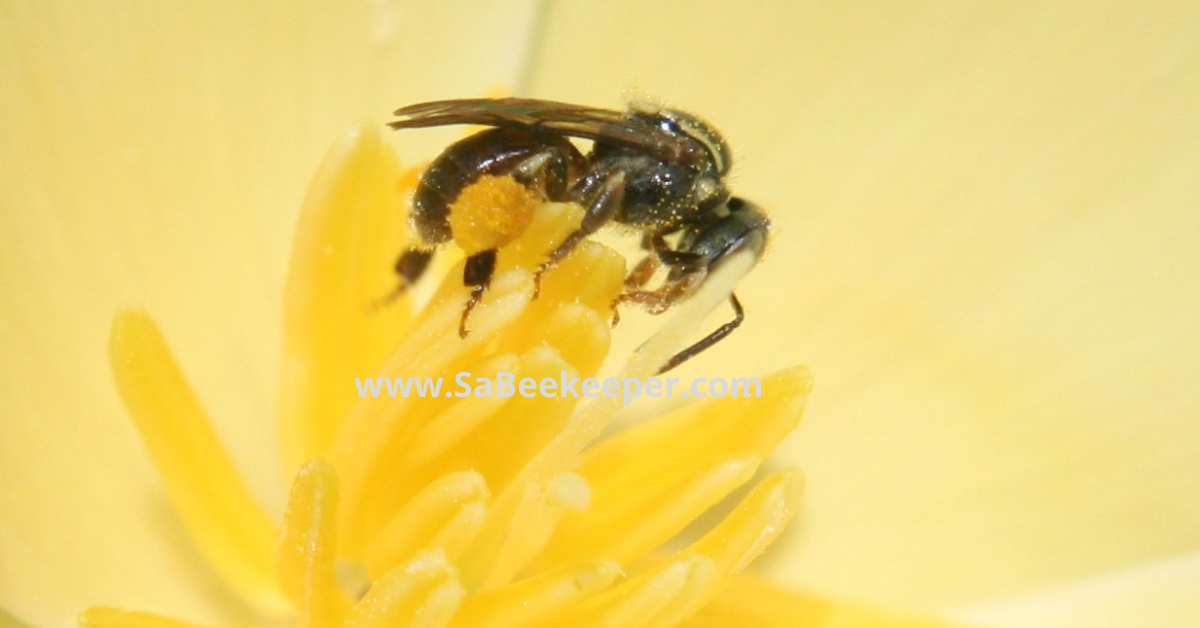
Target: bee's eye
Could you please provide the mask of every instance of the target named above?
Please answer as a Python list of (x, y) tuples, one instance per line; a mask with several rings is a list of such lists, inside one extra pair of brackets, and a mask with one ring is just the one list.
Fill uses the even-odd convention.
[[(664, 110), (660, 118), (664, 120), (663, 128), (678, 134), (684, 134), (700, 143), (708, 153), (713, 166), (719, 175), (727, 174), (731, 165), (731, 157), (730, 150), (723, 137), (709, 124), (697, 117), (687, 113), (669, 110)], [(670, 121), (671, 127), (666, 126), (666, 121)]]

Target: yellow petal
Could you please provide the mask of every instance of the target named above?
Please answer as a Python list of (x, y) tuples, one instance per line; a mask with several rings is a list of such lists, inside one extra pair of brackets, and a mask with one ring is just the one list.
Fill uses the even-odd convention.
[(490, 494), (483, 476), (472, 470), (459, 472), (440, 478), (410, 500), (377, 535), (365, 555), (364, 561), (370, 575), (376, 578), (405, 560), (409, 559), (420, 549), (439, 547), (450, 560), (456, 559), (476, 537), (485, 522)]
[(1200, 614), (1200, 553), (1195, 552), (1125, 569), (1008, 600), (994, 601), (979, 608), (961, 610), (957, 614), (986, 626), (997, 628), (1114, 628), (1131, 625), (1164, 626), (1195, 626)]
[(298, 610), (300, 628), (320, 628), (336, 625), (344, 615), (344, 602), (336, 580), (336, 536), (335, 532), (338, 489), (336, 474), (328, 465), (318, 459), (313, 459), (297, 473), (290, 495), (279, 548), (279, 578), (283, 589)]
[(760, 397), (728, 397), (709, 404), (693, 406), (629, 429), (586, 452), (580, 471), (594, 488), (591, 510), (567, 518), (546, 556), (547, 563), (584, 556), (611, 556), (624, 562), (651, 550), (687, 526), (691, 521), (753, 475), (759, 461), (767, 456), (799, 422), (811, 383), (807, 371), (794, 369), (763, 378)]
[(653, 569), (623, 582), (604, 593), (597, 595), (558, 617), (546, 625), (567, 625), (587, 627), (657, 628), (660, 624), (658, 618), (676, 618), (677, 610), (694, 602), (697, 593), (704, 590), (710, 583), (713, 567), (712, 561), (704, 556), (683, 555), (667, 561)]
[[(388, 494), (390, 484), (398, 480), (383, 470), (400, 459), (388, 456), (388, 451), (409, 449), (422, 424), (452, 400), (444, 398), (424, 399), (414, 396), (385, 400), (370, 398), (358, 399), (340, 430), (332, 448), (331, 462), (338, 469), (343, 488), (343, 506), (340, 510), (339, 532), (343, 540), (342, 548), (351, 556), (360, 555), (368, 529), (383, 525), (393, 512), (377, 512), (369, 518), (362, 517), (372, 494)], [(497, 276), (480, 304), (471, 315), (476, 327), (467, 339), (459, 339), (457, 331), (462, 312), (462, 299), (450, 298), (437, 302), (423, 311), (410, 334), (375, 372), (375, 376), (389, 379), (436, 378), (452, 381), (456, 373), (468, 371), (489, 337), (518, 316), (530, 299), (532, 288), (532, 275), (520, 270), (511, 270)], [(453, 284), (455, 293), (463, 294), (460, 268), (444, 284)], [(403, 489), (411, 494), (425, 484), (407, 484)]]
[[(754, 262), (750, 255), (740, 254), (730, 259), (714, 272), (694, 295), (678, 306), (668, 323), (639, 348), (619, 375), (619, 379), (634, 378), (643, 381), (650, 377), (676, 353), (686, 346), (686, 338), (709, 312), (726, 300), (733, 285), (750, 270)], [(501, 493), (497, 500), (497, 512), (510, 513), (521, 499), (521, 489), (529, 485), (545, 485), (552, 476), (568, 468), (573, 468), (580, 452), (597, 437), (621, 407), (621, 397), (601, 396), (591, 400), (571, 416), (563, 430), (523, 468), (513, 483), (517, 490)]]
[(437, 628), (447, 625), (457, 609), (465, 593), (458, 581), (453, 566), (439, 552), (422, 552), (411, 561), (394, 569), (373, 585), (355, 606), (346, 624), (352, 628)]
[(937, 619), (887, 612), (883, 610), (802, 593), (788, 591), (759, 578), (743, 575), (734, 579), (720, 595), (697, 615), (682, 624), (682, 628), (723, 628), (731, 626), (752, 626), (760, 628), (951, 628), (957, 626), (965, 628), (976, 624), (960, 624)]
[(0, 628), (30, 628), (28, 625), (0, 607)]
[(474, 589), (491, 589), (507, 583), (524, 568), (531, 559), (544, 547), (562, 517), (570, 510), (581, 510), (586, 508), (589, 495), (587, 484), (577, 475), (567, 471), (552, 476), (546, 485), (530, 484), (523, 487), (520, 501), (512, 513), (493, 511), (488, 527), (462, 561), (465, 581)]
[[(0, 440), (0, 453), (16, 482), (4, 483), (0, 498), (0, 602), (35, 625), (68, 626), (82, 608), (97, 601), (173, 612), (208, 623), (244, 619), (245, 612), (200, 561), (153, 493), (162, 489), (113, 389), (105, 345), (113, 311), (127, 303), (145, 303), (161, 323), (252, 490), (281, 507), (287, 478), (280, 473), (272, 415), (279, 350), (280, 295), (296, 212), (306, 182), (332, 137), (358, 120), (382, 120), (400, 104), (518, 84), (529, 52), (538, 4), (530, 0), (504, 0), (481, 7), (476, 2), (229, 5), (86, 6), (53, 0), (35, 3), (2, 3), (0, 99), (0, 250), (0, 409), (7, 437)], [(431, 157), (456, 130), (405, 133), (406, 154)]]
[(660, 487), (662, 492), (624, 494), (626, 498), (614, 504), (611, 500), (601, 506), (594, 497), (592, 507), (567, 519), (557, 532), (554, 542), (540, 557), (545, 564), (554, 564), (569, 557), (584, 556), (605, 556), (627, 564), (670, 539), (694, 521), (710, 507), (752, 478), (761, 461), (753, 456), (720, 462), (710, 467), (701, 468), (679, 482)]
[(115, 317), (110, 343), (111, 361), (118, 389), (166, 484), (170, 500), (196, 544), (215, 569), (249, 599), (268, 608), (281, 608), (278, 589), (274, 582), (274, 547), (277, 530), (244, 484), (214, 432), (205, 413), (180, 370), (156, 325), (144, 312), (126, 309)]
[(311, 457), (327, 455), (337, 429), (355, 399), (351, 380), (371, 376), (376, 365), (407, 329), (408, 301), (381, 304), (399, 282), (391, 269), (407, 239), (397, 161), (390, 148), (382, 144), (378, 128), (365, 124), (348, 132), (339, 144), (333, 147), (310, 185), (296, 231), (285, 294), (284, 343), (280, 398), (280, 432), (289, 473)]
[(689, 547), (688, 551), (714, 559), (716, 581), (708, 593), (715, 595), (721, 586), (763, 552), (777, 537), (795, 514), (799, 503), (803, 485), (802, 475), (795, 469), (786, 469), (772, 473), (759, 482), (717, 526)]
[(145, 612), (129, 611), (122, 609), (110, 607), (92, 607), (79, 616), (79, 625), (83, 628), (196, 628), (196, 624), (190, 623)]
[(467, 598), (452, 624), (457, 628), (524, 628), (536, 625), (566, 608), (607, 589), (621, 574), (619, 566), (611, 561), (590, 561), (563, 565), (553, 570), (548, 570), (528, 579), (512, 583), (504, 587), (478, 593)]
[[(942, 607), (1011, 596), (1195, 549), (1200, 510), (1187, 506), (1199, 495), (1200, 401), (1189, 375), (1200, 371), (1195, 315), (1200, 309), (1196, 171), (1200, 160), (1198, 15), (1190, 4), (1071, 0), (1026, 4), (907, 2), (882, 5), (771, 2), (752, 12), (681, 11), (678, 4), (625, 2), (551, 5), (529, 93), (618, 107), (618, 94), (631, 87), (710, 119), (735, 149), (733, 192), (765, 205), (775, 226), (766, 257), (737, 288), (748, 318), (715, 360), (680, 369), (685, 376), (736, 376), (799, 361), (811, 365), (821, 384), (803, 434), (782, 450), (813, 478), (803, 533), (790, 540), (773, 570), (804, 586), (899, 605)], [(713, 47), (723, 33), (740, 43)]]

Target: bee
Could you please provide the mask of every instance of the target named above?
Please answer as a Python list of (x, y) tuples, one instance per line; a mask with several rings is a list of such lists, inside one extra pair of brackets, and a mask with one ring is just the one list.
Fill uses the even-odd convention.
[[(731, 151), (716, 129), (694, 115), (671, 109), (660, 109), (634, 104), (620, 111), (535, 99), (503, 98), (447, 100), (417, 104), (395, 110), (398, 119), (388, 125), (395, 129), (471, 124), (490, 127), (448, 146), (425, 170), (412, 197), (411, 220), (421, 245), (404, 251), (394, 268), (402, 280), (400, 291), (420, 279), (438, 246), (455, 239), (467, 254), (463, 282), (471, 291), (459, 325), (460, 337), (468, 337), (467, 320), (493, 278), (498, 248), (513, 236), (474, 238), (466, 246), (451, 210), (462, 190), (486, 177), (510, 177), (545, 201), (578, 203), (585, 210), (581, 225), (550, 252), (535, 274), (535, 297), (541, 274), (568, 255), (576, 246), (611, 220), (640, 231), (646, 257), (635, 266), (617, 303), (633, 302), (659, 314), (693, 293), (711, 271), (735, 252), (750, 251), (756, 258), (762, 256), (771, 222), (755, 204), (731, 196), (724, 180), (731, 167)], [(671, 359), (661, 371), (675, 367), (729, 335), (744, 319), (744, 311), (735, 294), (729, 298), (736, 317)], [(665, 265), (668, 274), (661, 287), (646, 291), (646, 283)], [(591, 140), (590, 151), (585, 156), (568, 138)]]

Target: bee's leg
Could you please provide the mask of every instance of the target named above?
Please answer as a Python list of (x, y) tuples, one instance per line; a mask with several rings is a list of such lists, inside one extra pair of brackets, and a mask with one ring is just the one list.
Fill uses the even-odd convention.
[(585, 213), (579, 228), (571, 234), (550, 253), (534, 275), (534, 293), (533, 298), (537, 298), (540, 291), (541, 275), (570, 253), (577, 245), (611, 219), (623, 203), (625, 188), (625, 173), (619, 171), (605, 177), (598, 183), (585, 186), (582, 192), (571, 190), (571, 196), (580, 195), (585, 197), (579, 201), (584, 205)]
[(640, 260), (626, 278), (624, 283), (626, 288), (641, 288), (648, 282), (662, 265), (662, 261), (659, 251), (670, 249), (661, 234), (646, 234), (641, 243), (641, 249), (653, 252)]
[(565, 197), (566, 185), (569, 169), (569, 162), (572, 156), (555, 147), (551, 147), (533, 154), (516, 164), (510, 174), (513, 178), (526, 187), (538, 191), (547, 199), (553, 201), (562, 201)]
[(395, 266), (395, 271), (404, 281), (405, 286), (411, 285), (417, 281), (424, 273), (433, 256), (433, 250), (409, 249), (402, 254)]
[[(621, 298), (645, 304), (652, 313), (661, 313), (677, 301), (690, 295), (705, 279), (709, 270), (717, 267), (723, 259), (742, 252), (748, 252), (757, 257), (762, 254), (770, 224), (763, 213), (756, 206), (738, 198), (731, 198), (727, 203), (728, 214), (717, 217), (691, 236), (686, 250), (673, 250), (668, 247), (656, 247), (656, 253), (663, 263), (671, 268), (666, 284), (660, 290), (649, 293), (631, 293)], [(742, 324), (745, 317), (743, 307), (732, 292), (728, 300), (736, 313), (734, 319), (718, 328), (699, 341), (675, 355), (661, 368), (660, 373), (673, 369), (726, 337)]]
[(687, 251), (679, 251), (668, 249), (656, 251), (657, 256), (662, 263), (670, 267), (671, 271), (668, 281), (675, 281), (681, 278), (693, 276), (698, 274), (702, 276), (707, 272), (710, 260), (705, 256)]
[(658, 375), (673, 369), (707, 349), (726, 337), (742, 324), (745, 318), (744, 311), (735, 294), (730, 293), (729, 301), (735, 312), (735, 319), (719, 327), (704, 338), (675, 355), (660, 368)]
[[(660, 314), (697, 287), (706, 274), (706, 265), (705, 258), (699, 254), (672, 250), (660, 234), (651, 234), (644, 239), (643, 248), (651, 248), (654, 252), (641, 260), (625, 280), (625, 286), (635, 290), (621, 294), (613, 303), (614, 317), (613, 327), (619, 320), (618, 307), (625, 302), (634, 302), (644, 306), (651, 314)], [(657, 270), (664, 264), (673, 269), (663, 286), (653, 291), (637, 290), (645, 285)]]
[(676, 280), (666, 282), (662, 287), (651, 291), (636, 291), (624, 293), (614, 301), (614, 308), (626, 302), (636, 303), (644, 307), (649, 313), (657, 315), (665, 312), (676, 303), (690, 295), (703, 281), (707, 273), (702, 268), (700, 271), (686, 275)]
[(466, 327), (467, 320), (471, 312), (481, 299), (493, 276), (496, 264), (497, 252), (494, 248), (470, 255), (466, 260), (463, 278), (464, 285), (471, 288), (470, 296), (465, 306), (460, 320), (459, 331), (460, 338), (466, 338), (469, 333)]
[[(625, 279), (624, 284), (625, 288), (634, 289), (641, 289), (645, 285), (661, 266), (661, 260), (657, 255), (651, 254), (641, 259)], [(612, 317), (611, 326), (616, 327), (620, 320), (619, 306), (622, 302), (623, 295), (619, 295), (612, 303)]]
[(647, 255), (638, 262), (626, 278), (624, 284), (626, 288), (640, 288), (644, 286), (657, 271), (661, 266), (661, 259), (655, 255)]
[[(621, 295), (613, 307), (627, 301), (643, 305), (651, 314), (659, 314), (666, 311), (677, 302), (688, 296), (702, 284), (707, 275), (708, 259), (696, 253), (661, 248), (656, 252), (661, 261), (672, 268), (672, 275), (660, 289), (653, 291), (636, 291)], [(735, 295), (731, 294), (730, 301), (735, 313), (734, 319), (718, 328), (699, 341), (676, 354), (660, 369), (659, 375), (675, 368), (723, 339), (741, 325), (744, 319), (744, 310)]]
[(401, 295), (423, 275), (433, 256), (433, 250), (428, 250), (413, 248), (405, 251), (397, 261), (394, 268), (401, 280), (393, 291), (373, 304), (376, 309), (388, 305)]

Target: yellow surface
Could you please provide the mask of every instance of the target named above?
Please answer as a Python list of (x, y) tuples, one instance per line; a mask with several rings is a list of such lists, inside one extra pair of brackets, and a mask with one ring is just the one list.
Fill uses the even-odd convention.
[[(765, 262), (740, 285), (749, 321), (712, 359), (684, 366), (680, 376), (745, 376), (803, 361), (817, 374), (808, 419), (781, 459), (802, 464), (808, 479), (800, 526), (761, 565), (781, 579), (857, 599), (932, 610), (1056, 592), (1143, 564), (1198, 552), (1200, 405), (1189, 377), (1197, 368), (1197, 200), (1200, 17), (1190, 3), (1066, 0), (1047, 3), (758, 3), (751, 12), (740, 5), (554, 3), (536, 20), (529, 3), (278, 5), (89, 6), (78, 4), (0, 2), (0, 136), (0, 412), (7, 477), (0, 498), (0, 604), (33, 625), (67, 625), (86, 604), (107, 603), (210, 623), (248, 617), (187, 543), (154, 469), (112, 386), (104, 344), (114, 310), (134, 302), (154, 313), (252, 494), (278, 515), (289, 478), (274, 459), (281, 291), (297, 208), (322, 152), (345, 128), (409, 102), (479, 94), (500, 82), (523, 94), (616, 107), (629, 87), (702, 114), (724, 132), (735, 150), (733, 189), (767, 206), (776, 226)], [(1149, 570), (1139, 583), (1095, 594), (1139, 620), (1138, 607), (1180, 610), (1159, 625), (1194, 625), (1178, 571)], [(391, 136), (408, 163), (436, 155), (456, 131), (413, 131)], [(611, 341), (627, 348), (645, 339), (627, 318)]]
[(734, 150), (732, 190), (765, 206), (775, 226), (764, 261), (738, 288), (748, 321), (714, 357), (681, 367), (681, 377), (740, 376), (802, 362), (812, 368), (816, 384), (805, 424), (783, 449), (809, 476), (802, 521), (764, 567), (784, 581), (904, 607), (948, 607), (1005, 599), (1200, 549), (1200, 401), (1193, 379), (1200, 370), (1200, 182), (1200, 6), (1186, 2), (1058, 0), (1047, 2), (833, 2), (779, 0), (742, 4), (620, 1), (601, 3), (550, 3), (527, 95), (615, 106), (629, 90), (702, 115), (722, 132)]
[(510, 177), (485, 175), (471, 185), (462, 190), (448, 210), (450, 227), (455, 243), (468, 255), (501, 247), (522, 234), (533, 220), (534, 211), (539, 203), (533, 193)]
[(283, 607), (275, 581), (273, 549), (279, 530), (249, 493), (209, 423), (207, 415), (182, 374), (158, 328), (142, 311), (126, 310), (117, 313), (110, 340), (110, 353), (116, 385), (133, 422), (138, 428), (164, 482), (170, 501), (198, 548), (217, 572), (229, 583), (266, 608), (279, 610)]

